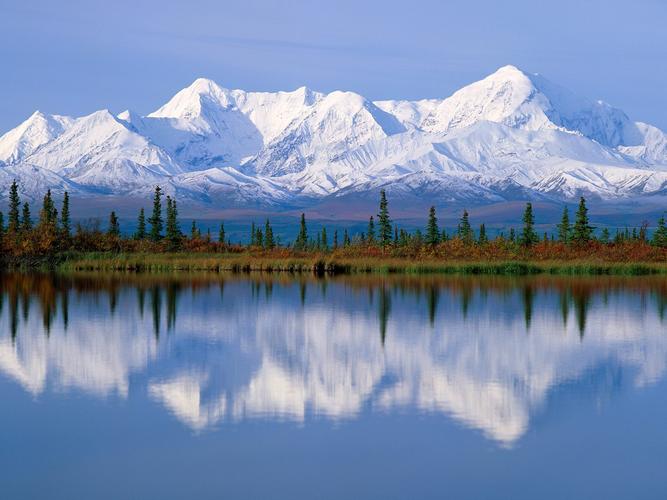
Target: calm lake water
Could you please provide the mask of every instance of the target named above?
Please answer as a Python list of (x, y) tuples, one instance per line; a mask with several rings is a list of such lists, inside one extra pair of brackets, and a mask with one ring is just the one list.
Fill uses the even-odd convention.
[(0, 493), (2, 499), (290, 498), (617, 499), (667, 499), (667, 281), (663, 278), (606, 278), (354, 277), (323, 279), (276, 276), (184, 276), (86, 275), (81, 276), (9, 275), (0, 278)]

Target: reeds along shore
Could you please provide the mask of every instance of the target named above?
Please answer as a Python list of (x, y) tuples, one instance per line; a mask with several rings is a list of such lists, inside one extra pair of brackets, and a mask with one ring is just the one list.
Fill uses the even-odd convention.
[(435, 207), (430, 208), (424, 230), (408, 231), (391, 222), (386, 193), (381, 191), (378, 214), (369, 218), (367, 230), (357, 234), (323, 229), (314, 234), (309, 232), (305, 214), (301, 216), (297, 238), (284, 244), (275, 236), (269, 219), (258, 225), (250, 224), (247, 244), (233, 244), (226, 236), (223, 222), (217, 235), (202, 234), (194, 220), (187, 235), (181, 230), (176, 199), (163, 195), (161, 187), (156, 187), (149, 218), (142, 209), (138, 215), (136, 233), (124, 236), (114, 211), (104, 227), (98, 222), (73, 224), (66, 192), (59, 212), (49, 191), (45, 194), (37, 222), (33, 222), (30, 205), (20, 200), (17, 183), (11, 185), (7, 225), (0, 212), (0, 259), (4, 268), (28, 268), (45, 267), (80, 270), (153, 271), (183, 270), (342, 273), (463, 273), (486, 274), (642, 274), (667, 272), (667, 228), (663, 217), (649, 235), (648, 223), (637, 229), (618, 231), (612, 236), (607, 229), (597, 230), (590, 224), (585, 198), (581, 199), (572, 224), (566, 207), (555, 232), (537, 235), (532, 204), (526, 204), (521, 227), (488, 237), (484, 223), (476, 230), (472, 228), (467, 211), (463, 212), (457, 229), (449, 233), (439, 227)]

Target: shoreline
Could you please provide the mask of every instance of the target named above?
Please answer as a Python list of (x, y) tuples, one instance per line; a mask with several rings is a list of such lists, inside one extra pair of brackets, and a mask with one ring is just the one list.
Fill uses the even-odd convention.
[[(50, 268), (59, 271), (98, 271), (148, 273), (171, 272), (190, 272), (275, 273), (347, 275), (360, 274), (407, 274), (417, 275), (440, 274), (485, 275), (508, 275), (512, 276), (546, 274), (553, 275), (667, 275), (667, 262), (617, 262), (591, 259), (555, 260), (477, 260), (417, 259), (382, 257), (349, 257), (324, 254), (309, 256), (282, 256), (223, 254), (189, 254), (185, 253), (159, 254), (140, 253), (122, 254), (95, 253), (68, 256)], [(35, 266), (17, 266), (17, 268), (31, 269)]]

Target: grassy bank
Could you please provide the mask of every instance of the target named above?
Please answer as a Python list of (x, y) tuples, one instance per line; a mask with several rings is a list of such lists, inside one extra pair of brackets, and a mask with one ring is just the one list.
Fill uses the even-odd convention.
[(71, 255), (57, 265), (61, 271), (109, 271), (142, 272), (204, 271), (211, 272), (276, 272), (330, 274), (455, 274), (510, 275), (550, 274), (555, 275), (634, 275), (667, 274), (667, 264), (652, 262), (613, 262), (589, 260), (545, 261), (468, 261), (427, 259), (418, 260), (378, 257), (366, 257), (354, 258), (323, 254), (304, 257), (243, 254), (194, 254), (176, 253), (157, 254), (141, 253), (123, 254), (92, 253), (79, 255)]

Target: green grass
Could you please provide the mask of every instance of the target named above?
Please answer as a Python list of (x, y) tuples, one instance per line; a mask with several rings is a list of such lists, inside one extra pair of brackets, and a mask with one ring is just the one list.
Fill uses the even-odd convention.
[(660, 263), (617, 263), (586, 261), (550, 261), (464, 262), (428, 260), (418, 262), (406, 259), (378, 258), (335, 258), (325, 255), (306, 257), (267, 257), (259, 255), (219, 254), (150, 254), (144, 253), (120, 254), (93, 253), (80, 255), (70, 255), (58, 265), (58, 269), (65, 271), (111, 271), (144, 272), (202, 271), (217, 272), (277, 272), (331, 274), (457, 274), (484, 275), (529, 275), (540, 274), (563, 275), (634, 275), (667, 274), (667, 265)]

